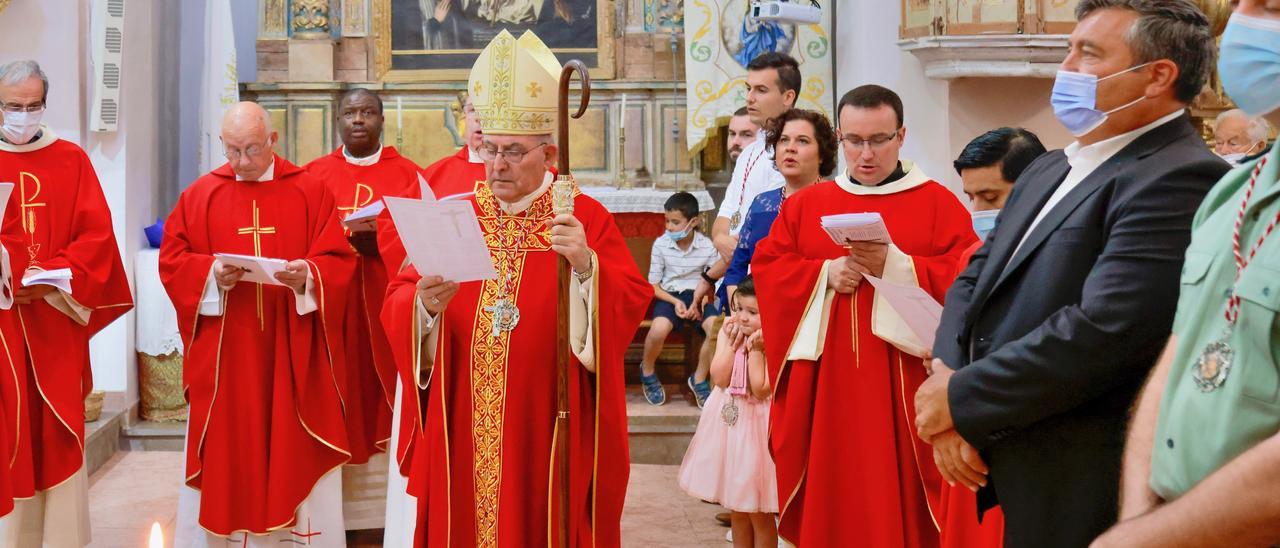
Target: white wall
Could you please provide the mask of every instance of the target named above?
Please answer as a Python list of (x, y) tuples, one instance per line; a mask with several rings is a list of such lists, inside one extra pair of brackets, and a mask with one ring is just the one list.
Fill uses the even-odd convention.
[(862, 84), (879, 84), (895, 90), (903, 98), (907, 136), (902, 156), (916, 162), (928, 175), (945, 184), (963, 198), (959, 178), (952, 166), (952, 161), (970, 140), (989, 130), (1004, 126), (1022, 126), (1037, 134), (1049, 149), (1060, 148), (1071, 142), (1070, 136), (1056, 121), (1048, 101), (1053, 80), (1030, 78), (997, 78), (938, 80), (925, 78), (923, 66), (914, 55), (902, 51), (897, 45), (901, 13), (897, 3), (886, 0), (838, 0), (836, 33), (838, 90), (841, 94)]

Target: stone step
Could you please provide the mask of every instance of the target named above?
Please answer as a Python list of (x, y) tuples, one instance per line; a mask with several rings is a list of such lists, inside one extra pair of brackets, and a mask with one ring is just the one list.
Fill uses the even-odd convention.
[(636, 464), (679, 465), (696, 429), (701, 411), (695, 404), (690, 390), (684, 385), (666, 385), (667, 401), (664, 405), (655, 407), (647, 403), (639, 386), (627, 386), (627, 415), (631, 463)]
[(108, 394), (105, 399), (103, 409), (99, 419), (85, 423), (85, 457), (87, 472), (90, 476), (110, 459), (119, 448), (121, 430), (127, 418), (133, 411), (132, 407), (123, 404), (123, 394)]
[[(627, 389), (628, 429), (631, 461), (638, 464), (679, 465), (698, 424), (700, 411), (694, 404), (690, 390), (682, 385), (666, 385), (668, 400), (664, 406), (653, 407), (645, 401), (639, 387), (631, 386)], [(104, 418), (91, 426), (90, 445), (109, 442), (111, 448), (119, 447), (126, 450), (163, 451), (182, 451), (187, 423), (140, 421), (122, 427), (121, 413), (111, 416), (104, 412)], [(113, 430), (106, 425), (114, 425), (114, 438), (107, 435)], [(106, 452), (99, 465), (111, 456)], [(91, 457), (96, 455), (90, 448)]]
[(184, 447), (187, 422), (183, 421), (156, 422), (150, 421), (139, 421), (124, 428), (121, 435), (121, 447), (127, 450), (160, 451), (182, 451)]

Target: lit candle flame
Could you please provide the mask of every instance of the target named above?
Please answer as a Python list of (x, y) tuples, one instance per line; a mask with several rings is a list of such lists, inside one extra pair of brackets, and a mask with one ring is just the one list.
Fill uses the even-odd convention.
[(157, 522), (153, 522), (150, 533), (149, 548), (164, 548), (164, 543), (163, 536), (160, 524)]

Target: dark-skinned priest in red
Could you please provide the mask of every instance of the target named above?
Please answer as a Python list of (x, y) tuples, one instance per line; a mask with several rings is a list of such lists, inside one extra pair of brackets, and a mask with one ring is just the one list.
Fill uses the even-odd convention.
[[(0, 66), (0, 92), (4, 121), (0, 142), (0, 181), (16, 184), (7, 208), (4, 234), (10, 253), (16, 253), (10, 288), (20, 337), (4, 342), (25, 347), (24, 367), (27, 378), (12, 428), (19, 428), (19, 443), (29, 444), (33, 490), (21, 495), (12, 513), (0, 519), (0, 545), (83, 546), (91, 540), (87, 496), (89, 479), (85, 469), (84, 401), (94, 386), (90, 364), (90, 339), (134, 306), (103, 190), (87, 154), (78, 146), (61, 138), (41, 122), (49, 92), (48, 78), (35, 61), (16, 61)], [(36, 275), (62, 277), (61, 287), (44, 284), (23, 285), (21, 280)]]
[[(393, 458), (405, 455), (394, 448), (412, 432), (411, 422), (398, 429), (397, 369), (379, 317), (388, 281), (387, 268), (378, 253), (376, 221), (373, 217), (366, 222), (347, 223), (344, 228), (348, 241), (357, 254), (355, 273), (346, 296), (344, 330), (347, 362), (335, 364), (342, 392), (352, 459), (342, 474), (347, 496), (344, 500), (344, 515), (349, 529), (374, 529), (396, 521), (391, 515), (404, 512), (396, 508), (407, 506), (411, 517), (413, 507), (405, 500), (404, 479), (408, 468), (401, 458), (384, 459), (375, 455), (388, 452)], [(384, 120), (383, 100), (374, 92), (364, 88), (352, 88), (339, 99), (336, 122), (343, 145), (331, 153), (309, 163), (305, 169), (325, 183), (336, 199), (339, 220), (381, 202), (384, 196), (400, 196), (418, 188), (419, 167), (392, 147), (381, 145)], [(383, 489), (389, 487), (385, 513)]]
[[(798, 546), (936, 547), (939, 542), (941, 478), (932, 458), (933, 450), (915, 435), (913, 394), (928, 375), (921, 357), (927, 349), (864, 278), (867, 274), (900, 284), (918, 286), (940, 302), (951, 281), (961, 254), (976, 240), (968, 212), (953, 193), (898, 156), (905, 134), (901, 101), (893, 91), (877, 86), (863, 86), (847, 93), (838, 104), (839, 131), (849, 172), (834, 180), (809, 186), (786, 200), (769, 235), (758, 246), (752, 265), (758, 289), (768, 367), (775, 392), (771, 412), (770, 445), (778, 476), (781, 537)], [(854, 243), (850, 248), (834, 243), (821, 227), (822, 216), (864, 212), (880, 213), (893, 244)]]
[[(167, 221), (160, 256), (160, 276), (177, 311), (184, 348), (184, 387), (190, 406), (183, 484), (180, 488), (176, 541), (179, 546), (220, 546), (226, 543), (266, 547), (304, 538), (312, 546), (344, 545), (341, 468), (350, 458), (336, 364), (344, 360), (342, 317), (355, 259), (340, 225), (333, 195), (322, 181), (273, 153), (278, 137), (265, 110), (255, 103), (237, 103), (224, 115), (221, 137), (228, 163), (195, 181), (182, 194)], [(250, 273), (214, 254), (263, 257), (283, 261), (271, 284), (244, 280)]]
[(400, 271), (391, 284), (382, 315), (397, 358), (411, 370), (425, 411), (420, 447), (414, 449), (410, 488), (419, 499), (419, 521), (414, 544), (427, 547), (548, 546), (556, 533), (550, 503), (558, 498), (558, 482), (552, 482), (554, 425), (556, 416), (557, 260), (564, 256), (570, 264), (570, 426), (568, 436), (570, 459), (570, 545), (579, 547), (620, 546), (620, 518), (629, 474), (622, 357), (653, 295), (606, 209), (575, 189), (573, 215), (553, 215), (550, 188), (558, 149), (550, 134), (556, 129), (556, 92), (561, 68), (553, 53), (530, 31), (517, 40), (504, 30), (483, 51), (473, 66), (468, 88), (485, 133), (480, 153), (485, 159), (487, 181), (474, 185), (473, 205), (498, 277), (491, 280), (457, 283), (437, 277), (421, 277), (412, 265)]

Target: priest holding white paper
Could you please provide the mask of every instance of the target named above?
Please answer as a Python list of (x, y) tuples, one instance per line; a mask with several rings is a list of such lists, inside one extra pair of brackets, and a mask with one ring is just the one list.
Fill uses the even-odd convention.
[[(424, 411), (418, 419), (423, 435), (412, 448), (410, 488), (419, 501), (419, 521), (415, 539), (418, 546), (546, 546), (553, 534), (551, 509), (560, 492), (550, 473), (555, 435), (567, 436), (570, 454), (569, 519), (573, 546), (617, 547), (620, 543), (620, 520), (628, 473), (622, 357), (652, 297), (609, 212), (598, 202), (574, 189), (574, 213), (555, 215), (550, 190), (555, 173), (549, 169), (559, 150), (550, 133), (555, 129), (556, 91), (561, 68), (552, 52), (531, 32), (517, 39), (502, 30), (477, 59), (468, 87), (483, 128), (482, 155), (488, 176), (465, 201), (445, 201), (435, 206), (471, 208), (483, 238), (472, 255), (495, 268), (497, 275), (474, 281), (421, 275), (437, 271), (439, 259), (416, 258), (391, 281), (382, 317), (399, 364)], [(557, 262), (562, 255), (573, 267), (570, 285), (569, 431), (557, 432)], [(457, 234), (467, 226), (441, 209), (434, 230)], [(396, 220), (400, 232), (420, 231)], [(384, 251), (400, 239), (379, 242)], [(387, 202), (394, 216), (396, 201)]]
[[(191, 407), (176, 540), (178, 546), (211, 546), (228, 541), (245, 546), (277, 546), (302, 534), (314, 546), (345, 545), (340, 467), (351, 458), (334, 364), (345, 358), (341, 330), (342, 306), (354, 265), (353, 253), (343, 234), (332, 194), (320, 180), (271, 152), (278, 138), (264, 109), (251, 102), (232, 106), (224, 118), (222, 141), (229, 163), (198, 179), (183, 193), (165, 225), (160, 261), (161, 278), (176, 309), (184, 345), (184, 388)], [(255, 283), (248, 281), (245, 268), (282, 265), (283, 269)]]

